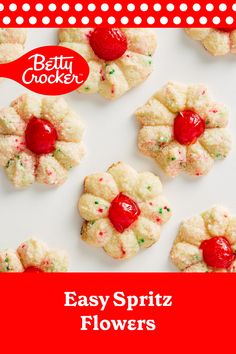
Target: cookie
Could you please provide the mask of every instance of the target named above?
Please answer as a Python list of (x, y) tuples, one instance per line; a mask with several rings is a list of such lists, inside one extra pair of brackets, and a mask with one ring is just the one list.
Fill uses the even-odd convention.
[(145, 155), (154, 158), (165, 173), (169, 176), (174, 177), (185, 171), (189, 175), (201, 176), (206, 175), (211, 169), (215, 160), (220, 160), (225, 158), (228, 154), (231, 148), (231, 134), (225, 129), (228, 123), (228, 109), (224, 104), (213, 101), (209, 94), (206, 86), (201, 84), (187, 86), (179, 83), (169, 82), (162, 88), (143, 106), (136, 111), (136, 116), (141, 125), (138, 138), (138, 146), (141, 152)]
[(22, 55), (24, 50), (24, 46), (26, 39), (27, 35), (27, 31), (25, 29), (15, 28), (16, 29), (10, 28), (0, 28), (0, 64), (6, 63), (12, 61), (13, 61)]
[(27, 187), (36, 181), (37, 182), (50, 185), (60, 185), (68, 178), (68, 170), (79, 164), (84, 154), (84, 147), (81, 139), (83, 134), (84, 128), (77, 114), (71, 110), (64, 99), (59, 97), (41, 97), (28, 94), (24, 94), (12, 102), (10, 107), (4, 108), (0, 110), (0, 165), (3, 166), (10, 181), (18, 188)]
[(156, 48), (156, 36), (154, 30), (146, 29), (113, 28), (109, 29), (101, 28), (86, 28), (82, 29), (78, 28), (59, 29), (59, 37), (60, 45), (73, 49), (84, 57), (88, 62), (90, 69), (90, 73), (87, 80), (77, 91), (87, 94), (98, 93), (105, 98), (109, 100), (117, 99), (129, 90), (143, 82), (149, 75), (152, 71), (152, 57)]
[(215, 206), (210, 209), (197, 216), (194, 216), (182, 222), (177, 236), (171, 251), (171, 260), (181, 271), (188, 272), (236, 272), (236, 262), (235, 258), (236, 250), (236, 217), (230, 215), (229, 211), (225, 208), (220, 206)]
[(195, 40), (200, 41), (207, 51), (214, 56), (220, 56), (225, 55), (229, 53), (236, 53), (236, 30), (233, 30), (221, 28), (217, 29), (213, 28), (186, 28), (185, 31), (189, 37)]
[(159, 178), (155, 175), (149, 172), (145, 172), (139, 173), (128, 165), (122, 162), (118, 162), (110, 167), (107, 172), (94, 174), (85, 178), (84, 194), (80, 198), (78, 206), (80, 214), (84, 220), (81, 232), (82, 238), (87, 243), (96, 247), (101, 247), (113, 258), (122, 260), (130, 258), (136, 255), (140, 249), (148, 248), (159, 240), (161, 225), (167, 222), (171, 216), (171, 210), (168, 202), (164, 196), (162, 190), (162, 185)]
[(44, 272), (66, 272), (68, 269), (68, 260), (67, 256), (65, 252), (60, 250), (52, 250), (48, 249), (47, 245), (35, 239), (29, 239), (18, 247), (16, 251), (9, 249), (0, 251), (0, 272), (37, 272), (35, 273)]

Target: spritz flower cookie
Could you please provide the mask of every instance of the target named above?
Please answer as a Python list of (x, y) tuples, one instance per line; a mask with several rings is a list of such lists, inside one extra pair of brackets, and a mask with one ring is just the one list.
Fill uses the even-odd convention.
[(195, 40), (200, 41), (207, 51), (214, 56), (220, 56), (225, 55), (229, 53), (236, 53), (236, 30), (234, 30), (223, 28), (186, 28), (185, 30), (188, 36)]
[(48, 249), (47, 245), (35, 239), (29, 239), (18, 247), (16, 251), (9, 249), (0, 251), (0, 272), (37, 272), (35, 273), (44, 272), (66, 272), (68, 269), (68, 259), (67, 255), (64, 251), (60, 250), (52, 250)]
[(231, 134), (225, 129), (228, 123), (228, 108), (223, 104), (215, 102), (211, 99), (206, 86), (200, 84), (187, 86), (179, 83), (169, 82), (161, 89), (142, 107), (136, 111), (136, 117), (141, 124), (141, 128), (138, 139), (138, 145), (141, 152), (148, 156), (153, 157), (167, 175), (174, 177), (183, 172), (193, 175), (198, 176), (206, 175), (212, 167), (215, 160), (219, 160), (225, 158), (228, 154), (231, 148)]
[(94, 174), (85, 178), (85, 190), (79, 201), (79, 211), (81, 215), (85, 220), (81, 231), (82, 239), (89, 244), (98, 247), (102, 247), (111, 257), (122, 260), (130, 258), (136, 255), (140, 249), (149, 247), (159, 240), (160, 234), (160, 227), (170, 219), (171, 215), (171, 210), (168, 202), (162, 192), (162, 185), (159, 178), (150, 172), (139, 173), (131, 167), (123, 162), (119, 162), (111, 166), (107, 172)]
[(215, 206), (201, 214), (202, 215), (192, 217), (184, 221), (181, 225), (178, 234), (171, 251), (171, 258), (173, 262), (181, 271), (188, 272), (236, 272), (236, 262), (235, 258), (236, 250), (236, 217), (230, 215), (229, 211), (223, 207), (219, 206)]
[(4, 167), (8, 177), (15, 186), (20, 188), (29, 186), (36, 181), (40, 183), (51, 185), (61, 185), (67, 178), (69, 169), (79, 164), (84, 154), (84, 147), (81, 140), (83, 134), (84, 128), (77, 114), (69, 108), (66, 102), (63, 98), (42, 97), (24, 94), (12, 102), (11, 106), (0, 110), (0, 165)]
[(86, 82), (80, 87), (78, 91), (86, 94), (97, 93), (110, 100), (116, 99), (132, 88), (143, 82), (149, 75), (152, 71), (152, 57), (156, 48), (156, 37), (155, 32), (149, 29), (143, 29), (113, 28), (109, 29), (101, 28), (94, 29), (94, 28), (81, 29), (77, 28), (69, 28), (67, 29), (60, 29), (59, 36), (60, 45), (71, 48), (83, 56), (88, 62), (90, 69), (90, 74)]
[(24, 50), (24, 46), (26, 39), (27, 35), (27, 31), (24, 29), (16, 28), (18, 29), (8, 28), (0, 28), (0, 64), (6, 63), (12, 61), (16, 59), (22, 55)]

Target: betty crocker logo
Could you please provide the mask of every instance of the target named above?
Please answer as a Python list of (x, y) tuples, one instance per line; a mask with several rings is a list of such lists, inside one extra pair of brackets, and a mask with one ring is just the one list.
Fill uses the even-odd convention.
[(44, 46), (31, 51), (14, 61), (9, 63), (0, 65), (0, 77), (4, 77), (16, 81), (28, 89), (39, 94), (50, 95), (59, 95), (68, 93), (77, 89), (85, 82), (89, 74), (89, 67), (85, 59), (80, 55), (71, 49), (60, 46)]

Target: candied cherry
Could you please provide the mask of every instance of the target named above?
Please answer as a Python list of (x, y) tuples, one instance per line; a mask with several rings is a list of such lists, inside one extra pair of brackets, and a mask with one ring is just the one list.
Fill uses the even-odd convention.
[(190, 145), (195, 143), (200, 136), (204, 133), (205, 129), (205, 121), (196, 113), (190, 110), (187, 110), (180, 112), (175, 119), (174, 124), (174, 136), (175, 138), (180, 144), (185, 145)]
[(52, 123), (45, 119), (35, 118), (37, 117), (32, 117), (29, 121), (26, 128), (25, 135), (26, 145), (29, 150), (38, 155), (43, 154), (47, 154), (53, 152), (55, 149), (55, 145), (57, 138), (57, 133), (55, 128)]
[(122, 193), (120, 193), (111, 203), (111, 205), (109, 209), (109, 218), (115, 229), (120, 233), (122, 233), (131, 225), (137, 220), (140, 214), (140, 210), (138, 206), (135, 201), (134, 201), (130, 198)]
[(235, 258), (233, 251), (229, 242), (224, 236), (217, 236), (204, 241), (201, 243), (200, 248), (203, 252), (203, 258), (206, 264), (209, 266), (216, 268), (224, 268), (226, 269), (230, 267)]
[(115, 60), (119, 58), (124, 54), (127, 49), (127, 39), (123, 31), (118, 28), (97, 28), (91, 33), (90, 38), (90, 44), (94, 52), (99, 58), (104, 60), (109, 61)]
[(42, 270), (36, 267), (32, 266), (27, 268), (26, 268), (24, 272), (27, 272), (32, 273), (30, 272), (35, 273), (39, 273), (44, 272)]

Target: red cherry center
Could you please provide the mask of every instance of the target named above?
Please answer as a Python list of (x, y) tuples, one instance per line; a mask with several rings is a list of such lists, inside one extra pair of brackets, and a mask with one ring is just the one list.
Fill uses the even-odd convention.
[(175, 119), (174, 124), (174, 136), (175, 138), (180, 144), (185, 145), (190, 145), (195, 143), (200, 136), (204, 133), (205, 129), (205, 121), (196, 113), (190, 110), (187, 110), (180, 112)]
[(44, 272), (42, 270), (36, 267), (32, 266), (27, 268), (26, 268), (24, 272), (28, 272), (31, 273), (31, 272), (35, 273), (39, 273)]
[(93, 31), (90, 36), (90, 44), (94, 52), (99, 58), (104, 60), (109, 61), (115, 60), (119, 58), (124, 54), (127, 49), (127, 39), (124, 33), (118, 28), (110, 28), (112, 29), (104, 28), (98, 28)]
[(45, 119), (42, 119), (34, 117), (29, 120), (26, 128), (25, 135), (26, 145), (29, 150), (38, 155), (43, 154), (47, 154), (53, 152), (55, 149), (55, 145), (57, 138), (57, 133), (55, 128), (52, 123)]
[(217, 236), (219, 237), (214, 237), (208, 240), (203, 241), (200, 246), (200, 250), (201, 248), (203, 252), (203, 258), (206, 264), (209, 266), (216, 268), (229, 268), (235, 258), (233, 251), (229, 242), (224, 236)]
[(115, 229), (120, 233), (122, 233), (131, 225), (137, 220), (140, 214), (140, 210), (137, 204), (130, 198), (122, 193), (120, 193), (112, 202), (109, 211), (109, 218)]

